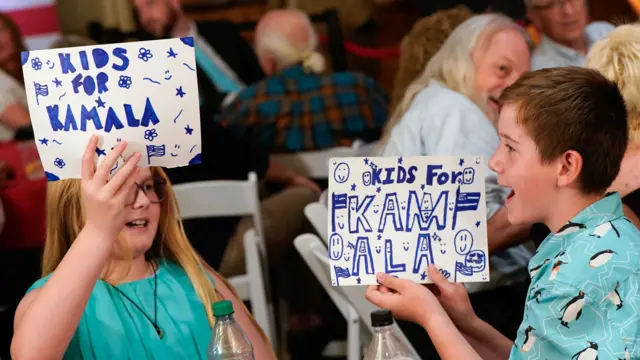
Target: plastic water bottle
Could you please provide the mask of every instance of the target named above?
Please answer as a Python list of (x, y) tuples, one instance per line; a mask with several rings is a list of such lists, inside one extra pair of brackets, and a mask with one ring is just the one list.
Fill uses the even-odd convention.
[(413, 358), (408, 346), (397, 337), (393, 325), (394, 321), (390, 310), (378, 310), (371, 313), (371, 320), (374, 331), (373, 337), (365, 352), (364, 360), (418, 360)]
[(212, 339), (209, 347), (207, 356), (208, 360), (254, 360), (253, 349), (251, 344), (246, 335), (242, 330), (233, 317), (234, 311), (232, 302), (228, 300), (223, 300), (214, 303), (213, 310), (216, 321), (213, 330)]

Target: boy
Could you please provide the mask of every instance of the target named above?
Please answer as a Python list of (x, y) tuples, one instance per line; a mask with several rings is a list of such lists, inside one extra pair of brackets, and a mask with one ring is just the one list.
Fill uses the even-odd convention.
[(540, 70), (526, 74), (502, 93), (498, 130), (502, 143), (490, 161), (490, 166), (497, 174), (500, 185), (513, 189), (506, 201), (509, 221), (514, 224), (545, 223), (553, 232), (540, 246), (529, 267), (532, 279), (525, 307), (524, 318), (514, 343), (476, 317), (462, 285), (450, 283), (431, 266), (429, 275), (437, 288), (438, 299), (426, 288), (411, 282), (379, 274), (381, 286), (368, 288), (366, 297), (380, 307), (391, 309), (397, 317), (417, 322), (426, 329), (443, 359), (619, 359), (628, 359), (640, 351), (636, 344), (640, 327), (638, 288), (640, 264), (640, 232), (624, 217), (619, 194), (604, 194), (617, 175), (627, 144), (627, 115), (624, 101), (616, 85), (594, 70), (569, 67)]

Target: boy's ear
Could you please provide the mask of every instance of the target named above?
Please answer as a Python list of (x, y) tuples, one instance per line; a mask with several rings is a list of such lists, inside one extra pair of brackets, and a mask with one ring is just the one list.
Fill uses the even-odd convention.
[(557, 185), (560, 187), (566, 187), (576, 183), (582, 170), (583, 163), (583, 159), (581, 155), (577, 152), (573, 150), (568, 150), (557, 159), (558, 164)]

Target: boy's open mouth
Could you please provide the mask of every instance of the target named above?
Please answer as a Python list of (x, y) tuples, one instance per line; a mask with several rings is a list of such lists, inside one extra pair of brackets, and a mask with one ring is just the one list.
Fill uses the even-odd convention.
[(515, 193), (512, 188), (510, 193), (508, 195), (505, 201), (505, 204), (508, 204), (511, 200), (514, 197)]
[(148, 220), (146, 219), (137, 219), (126, 223), (126, 226), (130, 228), (143, 228), (147, 226), (148, 224)]

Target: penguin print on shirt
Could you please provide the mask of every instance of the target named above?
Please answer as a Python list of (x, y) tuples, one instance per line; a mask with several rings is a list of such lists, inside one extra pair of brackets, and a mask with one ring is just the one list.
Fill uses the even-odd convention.
[(594, 236), (600, 238), (606, 235), (609, 231), (613, 229), (617, 237), (620, 238), (620, 234), (616, 227), (614, 226), (612, 222), (609, 221), (600, 225), (595, 228), (592, 234), (589, 235)]
[(570, 222), (561, 227), (557, 234), (554, 235), (558, 236), (562, 236), (567, 235), (573, 233), (582, 229), (586, 229), (586, 225), (578, 223)]
[(531, 350), (535, 344), (536, 338), (532, 331), (535, 330), (532, 326), (528, 326), (525, 330), (525, 338), (521, 348), (521, 352), (525, 353)]
[(583, 291), (579, 291), (579, 294), (564, 305), (560, 310), (563, 314), (560, 320), (562, 325), (568, 328), (569, 323), (580, 318), (585, 301), (584, 296), (585, 295)]
[(530, 277), (533, 278), (539, 271), (542, 267), (543, 266), (550, 261), (549, 259), (545, 259), (543, 263), (540, 265), (534, 267), (530, 269)]
[(598, 252), (591, 257), (589, 262), (589, 266), (592, 268), (596, 268), (605, 264), (610, 261), (613, 255), (614, 254), (618, 255), (615, 251), (608, 249), (609, 250), (605, 250)]
[(588, 341), (587, 341), (590, 345), (586, 348), (573, 355), (571, 359), (582, 360), (597, 360), (598, 358), (598, 344), (594, 342)]
[(557, 254), (554, 258), (555, 259), (559, 258), (560, 257), (565, 255), (566, 254), (566, 250), (563, 250)]
[(607, 295), (607, 297), (615, 306), (616, 304), (616, 311), (621, 309), (623, 306), (623, 302), (619, 294), (618, 289), (620, 284), (617, 281), (615, 289), (612, 292)]
[(534, 294), (535, 301), (539, 304), (540, 303), (539, 301), (540, 296), (541, 298), (542, 292), (541, 290), (537, 290)]
[(618, 359), (621, 360), (631, 360), (631, 357), (627, 347), (625, 347), (624, 354), (624, 358), (622, 359)]
[(555, 280), (559, 271), (560, 271), (560, 267), (565, 264), (568, 264), (560, 260), (559, 260), (554, 263), (552, 271), (550, 275), (549, 280)]

